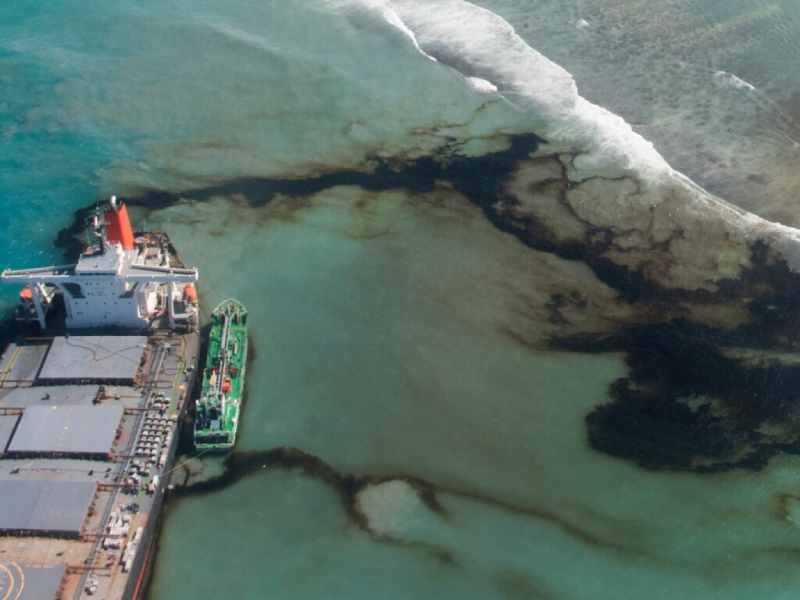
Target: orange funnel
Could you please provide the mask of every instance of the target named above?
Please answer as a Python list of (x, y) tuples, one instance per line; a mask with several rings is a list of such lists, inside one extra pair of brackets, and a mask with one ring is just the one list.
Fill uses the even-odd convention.
[(112, 208), (106, 211), (105, 216), (106, 224), (106, 234), (107, 240), (111, 243), (120, 243), (125, 250), (132, 250), (134, 247), (134, 237), (126, 205), (122, 202), (117, 209)]

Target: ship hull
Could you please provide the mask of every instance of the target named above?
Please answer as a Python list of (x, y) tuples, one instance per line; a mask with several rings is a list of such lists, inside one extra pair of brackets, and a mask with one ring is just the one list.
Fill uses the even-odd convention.
[[(113, 600), (143, 599), (155, 552), (163, 507), (179, 444), (179, 429), (185, 417), (196, 379), (194, 371), (186, 368), (198, 358), (199, 334), (193, 333), (179, 335), (135, 336), (69, 336), (69, 353), (79, 352), (81, 348), (91, 348), (89, 355), (116, 347), (133, 348), (146, 339), (145, 360), (140, 387), (116, 385), (113, 381), (77, 384), (69, 379), (69, 373), (61, 373), (64, 383), (43, 383), (32, 374), (45, 371), (48, 359), (57, 354), (59, 337), (18, 338), (0, 357), (0, 411), (27, 414), (43, 404), (52, 413), (79, 409), (83, 411), (105, 410), (116, 405), (124, 405), (119, 437), (114, 441), (113, 462), (93, 456), (66, 457), (58, 454), (30, 457), (6, 453), (0, 463), (0, 483), (25, 481), (31, 466), (52, 473), (53, 483), (69, 477), (73, 483), (84, 477), (94, 485), (92, 505), (75, 535), (70, 537), (44, 532), (19, 531), (0, 535), (0, 555), (11, 556), (26, 568), (55, 567), (53, 556), (62, 556), (67, 569), (61, 583), (67, 598), (95, 596)], [(164, 458), (139, 458), (138, 448), (149, 427), (148, 417), (161, 418), (163, 435), (169, 436), (168, 444), (159, 450)], [(109, 550), (102, 544), (111, 513), (132, 502), (140, 506), (135, 513), (127, 512), (133, 520), (127, 533), (111, 535), (108, 539), (121, 539), (121, 545)], [(144, 484), (137, 484), (132, 492), (126, 482), (132, 460), (150, 460), (150, 490), (145, 493)], [(149, 402), (147, 390), (163, 390), (172, 399), (163, 413)], [(131, 546), (137, 529), (141, 529), (130, 564), (123, 564), (124, 549)], [(2, 586), (11, 586), (12, 596), (21, 589), (19, 580), (11, 583), (0, 581), (0, 598), (10, 591)], [(100, 588), (96, 593), (86, 593), (91, 577), (98, 579)], [(26, 539), (25, 552), (15, 552), (19, 535)], [(98, 397), (92, 402), (86, 389)], [(15, 434), (25, 432), (18, 426)], [(58, 498), (53, 501), (62, 509)]]
[[(143, 534), (142, 546), (145, 551), (138, 554), (131, 570), (132, 574), (128, 581), (123, 596), (123, 600), (141, 600), (146, 597), (147, 587), (152, 571), (154, 560), (157, 553), (158, 539), (161, 526), (162, 511), (165, 500), (169, 482), (165, 481), (163, 486), (159, 487), (154, 493), (152, 509), (152, 515)], [(178, 425), (169, 448), (166, 464), (167, 472), (171, 472), (175, 467), (175, 463), (181, 436), (181, 429), (189, 404), (196, 378), (187, 378), (187, 387), (178, 420)], [(199, 348), (199, 335), (191, 334), (190, 339), (196, 355)]]
[(225, 300), (212, 313), (212, 323), (209, 333), (206, 360), (201, 386), (201, 394), (196, 404), (194, 432), (194, 442), (196, 450), (203, 453), (226, 453), (235, 446), (243, 401), (248, 347), (247, 312), (242, 304), (234, 300)]
[(0, 533), (0, 596), (4, 598), (103, 598), (107, 600), (129, 600), (143, 597), (158, 534), (160, 516), (179, 443), (178, 432), (185, 417), (196, 380), (200, 337), (196, 329), (199, 313), (196, 290), (197, 268), (186, 268), (164, 232), (133, 232), (125, 205), (112, 197), (104, 214), (98, 209), (91, 223), (95, 236), (73, 264), (3, 271), (1, 280), (24, 285), (20, 297), (26, 322), (38, 324), (39, 330), (29, 337), (24, 331), (0, 353), (0, 498), (12, 500)]

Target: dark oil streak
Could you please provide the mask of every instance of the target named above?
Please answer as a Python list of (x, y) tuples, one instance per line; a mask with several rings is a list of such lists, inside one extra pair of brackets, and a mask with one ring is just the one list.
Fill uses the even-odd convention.
[[(404, 162), (376, 159), (369, 161), (376, 165), (372, 172), (350, 171), (339, 171), (298, 179), (247, 177), (238, 178), (201, 188), (175, 192), (156, 190), (144, 190), (137, 196), (124, 198), (129, 205), (153, 209), (167, 208), (183, 200), (206, 201), (216, 197), (239, 195), (254, 207), (264, 206), (278, 195), (294, 198), (303, 198), (336, 186), (357, 186), (369, 191), (381, 191), (402, 189), (418, 193), (432, 192), (440, 180), (453, 181), (458, 190), (470, 196), (488, 212), (496, 200), (500, 182), (509, 176), (519, 161), (524, 159), (537, 148), (542, 141), (539, 137), (530, 134), (510, 137), (510, 148), (504, 151), (474, 158), (465, 158), (443, 154)], [(93, 203), (76, 211), (71, 225), (60, 231), (55, 244), (68, 256), (75, 257), (83, 246), (76, 238), (83, 230), (95, 207)]]
[(176, 488), (172, 494), (178, 498), (189, 496), (201, 496), (227, 488), (244, 478), (268, 469), (279, 469), (289, 471), (298, 471), (309, 477), (324, 483), (336, 491), (345, 510), (351, 521), (360, 528), (369, 531), (368, 519), (358, 508), (356, 500), (357, 493), (370, 483), (370, 478), (341, 474), (333, 467), (321, 459), (296, 448), (280, 447), (264, 451), (236, 452), (229, 455), (225, 460), (223, 474), (196, 483), (184, 488)]
[[(670, 308), (676, 304), (745, 302), (754, 319), (748, 330), (739, 332), (748, 338), (748, 343), (769, 347), (796, 334), (800, 338), (800, 293), (800, 275), (791, 272), (783, 262), (774, 260), (764, 243), (756, 242), (751, 249), (753, 266), (735, 279), (719, 281), (717, 291), (669, 289), (661, 287), (638, 272), (612, 262), (603, 255), (614, 245), (614, 231), (583, 223), (590, 229), (584, 242), (558, 243), (546, 228), (528, 215), (522, 221), (509, 215), (507, 207), (515, 202), (504, 190), (504, 186), (524, 160), (557, 160), (561, 167), (561, 177), (551, 183), (559, 186), (562, 196), (570, 188), (581, 184), (569, 181), (566, 168), (561, 157), (529, 157), (545, 141), (533, 134), (509, 136), (510, 148), (504, 151), (471, 158), (441, 154), (405, 162), (374, 159), (376, 166), (372, 172), (340, 171), (302, 179), (261, 178), (257, 177), (239, 178), (202, 188), (175, 192), (146, 190), (141, 195), (125, 199), (130, 205), (155, 210), (171, 206), (182, 200), (205, 201), (222, 196), (242, 196), (252, 207), (264, 206), (278, 195), (290, 197), (300, 201), (320, 191), (337, 186), (357, 186), (368, 191), (405, 190), (412, 193), (432, 192), (441, 181), (446, 181), (482, 210), (487, 219), (499, 229), (512, 235), (528, 247), (567, 259), (584, 261), (599, 279), (617, 291), (625, 302), (648, 308), (651, 314), (660, 312), (669, 317), (676, 312)], [(73, 224), (59, 232), (56, 243), (70, 258), (76, 257), (82, 245), (77, 237), (95, 208), (92, 204), (75, 212)], [(652, 246), (654, 256), (667, 256), (670, 240)], [(557, 320), (559, 299), (554, 299), (552, 314)], [(679, 230), (673, 235), (680, 237), (683, 233)], [(713, 334), (730, 335), (717, 330)]]
[[(559, 245), (548, 229), (531, 217), (513, 219), (502, 206), (515, 203), (502, 189), (518, 167), (544, 141), (534, 135), (512, 136), (509, 150), (474, 158), (441, 155), (405, 162), (371, 161), (378, 166), (371, 172), (341, 171), (303, 179), (240, 178), (198, 189), (175, 193), (151, 190), (127, 201), (131, 204), (152, 209), (165, 208), (183, 199), (201, 201), (215, 197), (238, 195), (254, 206), (264, 206), (278, 194), (301, 199), (333, 186), (350, 185), (373, 191), (403, 189), (415, 194), (433, 191), (439, 181), (446, 181), (475, 204), (498, 229), (511, 234), (528, 247), (586, 263), (599, 279), (617, 291), (622, 301), (637, 310), (637, 317), (611, 334), (552, 339), (552, 348), (583, 352), (626, 351), (632, 375), (615, 382), (608, 391), (612, 402), (600, 407), (587, 417), (587, 431), (592, 448), (633, 462), (645, 468), (714, 472), (738, 468), (759, 469), (777, 452), (794, 452), (799, 437), (766, 438), (755, 429), (768, 419), (785, 424), (794, 416), (794, 402), (776, 382), (797, 382), (796, 369), (775, 363), (767, 368), (752, 368), (721, 356), (720, 344), (755, 349), (796, 348), (800, 333), (800, 277), (771, 255), (767, 246), (757, 241), (751, 248), (751, 266), (737, 278), (719, 282), (717, 291), (665, 289), (636, 271), (612, 263), (603, 254), (614, 245), (614, 232), (589, 225), (585, 241)], [(682, 318), (692, 305), (723, 305), (738, 302), (749, 316), (749, 322), (730, 331), (688, 321)], [(73, 225), (60, 233), (57, 244), (72, 255), (79, 248), (76, 237), (93, 206), (78, 211)], [(691, 412), (680, 397), (710, 394), (726, 407), (722, 416), (703, 409)], [(559, 161), (562, 175), (544, 183), (558, 188), (564, 197), (568, 189), (581, 184), (569, 180), (562, 156), (533, 158)], [(548, 306), (552, 324), (565, 320), (560, 310), (574, 299), (556, 294)], [(652, 247), (653, 257), (669, 261), (668, 241)], [(523, 336), (508, 328), (509, 338), (527, 346)], [(692, 368), (704, 363), (705, 369)]]
[[(797, 391), (800, 387), (800, 367), (768, 359), (755, 366), (723, 355), (719, 348), (719, 336), (684, 321), (631, 328), (600, 340), (583, 339), (561, 341), (571, 350), (588, 351), (625, 350), (630, 374), (612, 383), (609, 393), (612, 402), (596, 407), (586, 418), (588, 439), (593, 448), (634, 462), (642, 467), (658, 470), (688, 470), (700, 473), (712, 473), (738, 469), (759, 470), (766, 466), (770, 458), (780, 453), (800, 454), (800, 406), (797, 401)], [(704, 396), (714, 402), (691, 407), (686, 399)], [(765, 424), (778, 429), (777, 433), (762, 433)]]
[(223, 474), (183, 487), (176, 488), (172, 493), (176, 499), (205, 495), (225, 489), (247, 477), (275, 469), (287, 471), (298, 471), (329, 486), (337, 492), (343, 507), (352, 523), (377, 538), (394, 541), (371, 530), (367, 516), (361, 510), (357, 501), (358, 494), (367, 487), (393, 481), (403, 481), (412, 487), (429, 510), (445, 519), (449, 517), (437, 494), (445, 493), (488, 505), (505, 512), (550, 523), (569, 536), (587, 545), (612, 550), (620, 554), (641, 556), (641, 549), (624, 546), (615, 542), (608, 542), (568, 522), (554, 512), (519, 506), (470, 490), (443, 487), (418, 477), (403, 474), (361, 475), (342, 473), (320, 458), (296, 448), (279, 447), (263, 451), (236, 452), (226, 457)]
[[(791, 347), (799, 329), (797, 316), (800, 299), (798, 279), (783, 263), (769, 262), (765, 246), (753, 246), (753, 267), (739, 279), (723, 282), (718, 292), (688, 292), (662, 289), (637, 273), (601, 257), (610, 242), (610, 232), (592, 230), (592, 243), (564, 245), (555, 244), (543, 227), (530, 219), (522, 229), (494, 209), (502, 194), (501, 185), (542, 141), (535, 136), (513, 137), (510, 150), (478, 158), (421, 159), (399, 167), (382, 162), (373, 173), (346, 171), (301, 180), (254, 178), (242, 178), (197, 190), (170, 193), (153, 190), (127, 200), (131, 205), (154, 209), (168, 207), (183, 199), (202, 201), (217, 196), (242, 194), (252, 206), (263, 206), (278, 194), (298, 198), (335, 186), (350, 185), (373, 191), (403, 189), (419, 193), (433, 191), (438, 180), (446, 180), (478, 206), (497, 228), (511, 234), (529, 247), (587, 263), (600, 279), (618, 291), (627, 302), (667, 305), (672, 302), (720, 302), (748, 300), (752, 322), (731, 332), (677, 321), (623, 329), (609, 336), (553, 340), (556, 348), (585, 352), (626, 351), (632, 376), (616, 381), (609, 392), (613, 402), (596, 409), (587, 419), (588, 436), (594, 448), (653, 469), (680, 469), (709, 472), (738, 468), (761, 468), (775, 452), (796, 451), (796, 440), (766, 443), (754, 429), (766, 420), (786, 420), (791, 414), (792, 399), (780, 387), (799, 390), (800, 374), (777, 363), (766, 368), (750, 368), (720, 355), (719, 344), (738, 344), (750, 347)], [(335, 488), (352, 523), (370, 532), (366, 516), (357, 507), (355, 496), (364, 486), (394, 477), (371, 478), (341, 474), (325, 462), (296, 449), (280, 448), (264, 452), (232, 454), (221, 476), (172, 492), (178, 498), (218, 491), (266, 468), (298, 470)], [(439, 489), (419, 479), (408, 478), (430, 510), (447, 517), (435, 493), (445, 491), (550, 522), (589, 545), (608, 547), (607, 543), (548, 512), (517, 507), (480, 494)], [(77, 256), (83, 245), (78, 238), (94, 209), (93, 204), (77, 211), (72, 224), (60, 232), (55, 244), (71, 257)], [(722, 399), (729, 409), (726, 417), (711, 414), (708, 410), (688, 411), (678, 396), (707, 393)], [(0, 342), (10, 340), (20, 331), (6, 321), (0, 329)], [(746, 444), (755, 447), (744, 459), (731, 460), (735, 450)], [(564, 298), (553, 298), (551, 318), (557, 319)], [(456, 562), (452, 555), (442, 550), (441, 562)], [(632, 549), (611, 545), (618, 552), (630, 553)], [(713, 465), (698, 464), (698, 459), (711, 460)]]
[[(324, 483), (336, 492), (351, 523), (368, 534), (374, 541), (421, 553), (444, 567), (464, 568), (453, 549), (424, 542), (406, 540), (375, 532), (370, 526), (368, 517), (359, 507), (357, 495), (367, 487), (394, 481), (403, 481), (412, 487), (429, 510), (445, 520), (449, 517), (437, 494), (444, 493), (460, 497), (520, 516), (547, 522), (569, 536), (587, 545), (631, 557), (644, 557), (642, 549), (623, 546), (615, 542), (608, 542), (572, 524), (553, 512), (519, 506), (472, 491), (441, 487), (419, 477), (401, 474), (361, 475), (342, 473), (322, 459), (296, 448), (279, 447), (263, 451), (234, 452), (225, 459), (223, 472), (219, 475), (187, 486), (174, 488), (166, 505), (166, 510), (173, 510), (177, 505), (176, 500), (207, 495), (221, 491), (249, 477), (268, 473), (275, 470), (300, 472), (305, 476)], [(528, 576), (516, 573), (512, 582), (506, 579), (509, 573), (500, 572), (495, 581), (496, 586), (507, 593), (514, 587), (518, 592), (538, 590), (534, 598), (550, 598), (543, 588), (528, 578), (523, 586), (522, 578)]]
[[(340, 171), (303, 179), (237, 178), (207, 187), (176, 192), (149, 190), (125, 200), (131, 205), (153, 210), (166, 208), (184, 200), (205, 201), (222, 196), (241, 196), (253, 207), (265, 206), (278, 195), (291, 197), (299, 201), (323, 190), (338, 186), (357, 186), (368, 191), (405, 190), (412, 193), (427, 193), (435, 190), (438, 182), (445, 181), (481, 209), (489, 221), (530, 248), (554, 254), (564, 259), (584, 261), (600, 280), (616, 290), (625, 302), (647, 307), (651, 314), (660, 311), (668, 316), (675, 313), (669, 309), (677, 303), (702, 304), (746, 302), (754, 320), (749, 329), (737, 333), (748, 338), (748, 343), (769, 347), (796, 334), (800, 338), (800, 293), (800, 275), (791, 272), (783, 262), (774, 260), (764, 243), (756, 242), (751, 249), (753, 266), (735, 279), (719, 281), (717, 291), (669, 289), (661, 287), (638, 272), (612, 262), (603, 255), (613, 246), (614, 232), (584, 223), (590, 229), (584, 242), (559, 243), (554, 241), (549, 231), (532, 217), (513, 218), (504, 206), (516, 202), (504, 192), (504, 185), (523, 162), (545, 141), (533, 134), (509, 136), (510, 146), (508, 150), (482, 156), (467, 158), (442, 154), (406, 162), (379, 160), (371, 161), (377, 165), (372, 172)], [(59, 232), (56, 243), (70, 258), (76, 257), (83, 244), (76, 238), (95, 208), (92, 204), (75, 212), (73, 224)], [(569, 181), (562, 159), (557, 159), (562, 168), (561, 178), (552, 183), (560, 187), (562, 193), (579, 184)], [(652, 246), (653, 255), (668, 255), (669, 240)], [(559, 299), (554, 299), (552, 314), (557, 320)], [(717, 334), (732, 336), (717, 330), (710, 330)], [(554, 159), (550, 157), (540, 157), (532, 160)]]

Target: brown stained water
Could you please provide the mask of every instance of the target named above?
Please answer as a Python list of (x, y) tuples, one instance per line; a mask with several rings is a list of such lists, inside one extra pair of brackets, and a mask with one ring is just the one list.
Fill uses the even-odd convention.
[[(622, 355), (554, 353), (521, 344), (506, 332), (533, 328), (537, 293), (576, 266), (560, 259), (542, 270), (543, 257), (488, 222), (478, 209), (447, 188), (429, 194), (369, 193), (353, 188), (333, 188), (304, 199), (279, 198), (257, 208), (236, 197), (184, 203), (148, 214), (148, 225), (167, 229), (188, 260), (201, 266), (201, 297), (206, 309), (226, 296), (235, 296), (249, 306), (255, 357), (248, 374), (248, 397), (235, 458), (226, 467), (237, 474), (225, 486), (178, 495), (169, 506), (150, 597), (186, 599), (229, 592), (240, 598), (376, 597), (673, 598), (789, 597), (800, 583), (793, 567), (800, 545), (791, 518), (800, 488), (795, 478), (796, 458), (773, 459), (768, 470), (705, 474), (645, 470), (590, 449), (585, 418), (608, 399), (609, 384), (627, 372)], [(402, 481), (419, 482), (435, 496), (437, 511), (422, 500), (417, 488)], [(310, 458), (297, 461), (270, 449), (294, 446)]]
[(582, 95), (624, 117), (675, 167), (715, 194), (769, 219), (797, 226), (800, 221), (795, 202), (800, 183), (795, 166), (800, 158), (800, 114), (797, 109), (800, 81), (796, 67), (800, 52), (796, 28), (800, 22), (800, 5), (792, 0), (642, 0), (588, 2), (584, 0), (477, 0), (476, 4), (502, 15), (529, 44), (574, 74)]
[[(505, 222), (492, 210), (514, 167), (543, 140), (541, 115), (519, 112), (527, 98), (504, 97), (462, 74), (456, 35), (444, 60), (432, 61), (373, 0), (236, 2), (90, 0), (79, 10), (56, 3), (6, 3), (0, 10), (0, 190), (8, 218), (0, 221), (2, 266), (35, 266), (62, 261), (49, 242), (76, 207), (111, 193), (148, 200), (138, 225), (166, 229), (187, 262), (200, 266), (203, 310), (232, 295), (251, 310), (253, 356), (238, 447), (231, 459), (191, 458), (195, 484), (171, 496), (149, 597), (160, 600), (214, 598), (795, 598), (800, 588), (798, 441), (797, 283), (780, 264), (752, 260), (752, 270), (690, 313), (671, 312), (679, 298), (662, 296), (635, 273), (611, 268), (590, 248), (557, 244), (575, 232), (567, 228), (545, 237), (535, 221)], [(478, 3), (507, 17), (524, 39), (575, 74), (582, 94), (624, 116), (676, 166), (741, 207), (796, 224), (797, 156), (797, 4), (789, 0), (626, 2), (485, 0)], [(516, 66), (502, 44), (492, 47), (490, 74)], [(567, 183), (557, 175), (528, 199), (540, 203)], [(407, 15), (422, 15), (439, 0), (402, 1)], [(602, 204), (619, 190), (609, 183), (609, 198), (597, 196), (596, 217), (614, 222)], [(653, 325), (664, 314), (696, 316), (706, 327), (668, 319)], [(570, 223), (555, 207), (540, 225)], [(472, 25), (475, 44), (489, 28), (476, 21)], [(747, 292), (781, 290), (751, 303)], [(8, 287), (0, 298), (6, 308), (18, 292)]]

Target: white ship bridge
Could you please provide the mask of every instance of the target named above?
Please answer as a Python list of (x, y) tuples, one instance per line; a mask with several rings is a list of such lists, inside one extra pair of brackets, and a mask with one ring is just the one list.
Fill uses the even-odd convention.
[(197, 321), (197, 297), (194, 285), (198, 278), (197, 268), (185, 268), (173, 253), (167, 235), (151, 233), (134, 235), (125, 205), (112, 197), (103, 215), (97, 214), (94, 219), (96, 242), (86, 248), (75, 264), (16, 270), (5, 269), (0, 277), (6, 282), (18, 282), (26, 285), (20, 294), (23, 304), (23, 315), (35, 319), (43, 330), (48, 327), (47, 313), (59, 296), (63, 300), (67, 329), (100, 328), (118, 328), (144, 330), (166, 319), (170, 329), (181, 327), (193, 328)]

